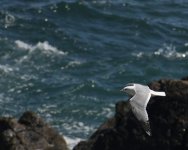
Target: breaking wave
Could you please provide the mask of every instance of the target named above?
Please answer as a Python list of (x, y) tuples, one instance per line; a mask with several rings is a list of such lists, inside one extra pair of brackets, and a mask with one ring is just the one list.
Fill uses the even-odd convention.
[(31, 53), (34, 51), (38, 50), (42, 50), (40, 51), (46, 54), (50, 54), (63, 55), (67, 54), (67, 53), (61, 50), (60, 50), (57, 48), (49, 44), (48, 41), (40, 42), (39, 41), (36, 45), (32, 45), (19, 40), (16, 40), (15, 43), (17, 47), (23, 50), (27, 50)]

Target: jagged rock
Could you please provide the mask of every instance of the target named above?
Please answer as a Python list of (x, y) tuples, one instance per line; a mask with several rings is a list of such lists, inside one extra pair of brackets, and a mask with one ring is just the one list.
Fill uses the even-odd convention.
[(149, 149), (150, 150), (175, 150), (179, 149), (184, 150), (188, 150), (188, 77), (181, 80), (161, 80), (153, 82), (149, 85), (151, 89), (161, 91), (165, 91), (167, 96), (165, 97), (155, 97), (151, 99), (147, 107), (148, 114), (150, 119), (150, 123), (152, 132), (152, 136), (150, 137), (146, 135), (141, 126), (130, 110), (128, 103), (124, 101), (118, 102), (116, 105), (116, 112), (114, 117), (108, 120), (98, 128), (98, 129), (87, 141), (83, 141), (74, 147), (74, 150), (139, 150), (143, 149), (145, 150)]
[(18, 121), (16, 119), (12, 118), (0, 118), (0, 150), (68, 150), (67, 145), (63, 137), (60, 135), (52, 128), (47, 124), (38, 116), (35, 113), (31, 112), (25, 112)]

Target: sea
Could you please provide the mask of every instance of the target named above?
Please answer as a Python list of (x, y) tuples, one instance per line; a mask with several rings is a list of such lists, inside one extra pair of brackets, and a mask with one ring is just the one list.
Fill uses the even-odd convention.
[(70, 149), (76, 145), (79, 141), (88, 139), (103, 122), (114, 115), (115, 107), (116, 102), (129, 99), (126, 95), (120, 91), (127, 83), (134, 82), (143, 84), (147, 84), (153, 81), (161, 79), (179, 79), (188, 75), (188, 0), (39, 0), (0, 0), (0, 116), (9, 116), (19, 118), (26, 111), (34, 111), (60, 133), (64, 136)]

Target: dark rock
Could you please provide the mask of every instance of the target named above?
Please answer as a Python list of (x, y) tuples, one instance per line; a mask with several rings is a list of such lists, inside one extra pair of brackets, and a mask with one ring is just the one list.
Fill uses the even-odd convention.
[(0, 118), (0, 150), (67, 150), (67, 145), (63, 137), (60, 135), (52, 128), (47, 124), (39, 117), (34, 113), (32, 112), (25, 112), (18, 122), (16, 119), (12, 118)]
[(98, 129), (87, 141), (83, 141), (78, 144), (74, 149), (75, 150), (136, 150), (146, 149), (153, 150), (177, 150), (179, 149), (184, 150), (188, 150), (188, 78), (184, 78), (181, 80), (161, 80), (153, 82), (149, 85), (151, 89), (161, 91), (165, 91), (167, 96), (165, 97), (155, 97), (151, 99), (148, 105), (147, 109), (150, 120), (150, 123), (152, 132), (152, 136), (150, 137), (146, 135), (141, 126), (130, 110), (130, 106), (127, 102), (123, 101), (116, 104), (116, 112), (114, 117), (108, 120), (98, 128)]

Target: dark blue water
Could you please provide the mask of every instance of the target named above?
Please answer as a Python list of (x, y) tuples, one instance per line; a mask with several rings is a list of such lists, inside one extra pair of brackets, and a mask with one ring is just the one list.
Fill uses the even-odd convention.
[(107, 118), (113, 115), (114, 111), (114, 105), (117, 101), (128, 98), (119, 91), (127, 82), (137, 82), (145, 84), (163, 78), (179, 78), (188, 75), (188, 0), (155, 0), (151, 1), (147, 0), (140, 1), (132, 0), (69, 0), (41, 0), (40, 2), (36, 0), (16, 0), (12, 1), (2, 0), (0, 2), (0, 77), (0, 114), (4, 116), (14, 116), (19, 117), (24, 111), (29, 110), (35, 111), (42, 116), (54, 127), (66, 136), (68, 143), (73, 146), (77, 140), (86, 138)]

